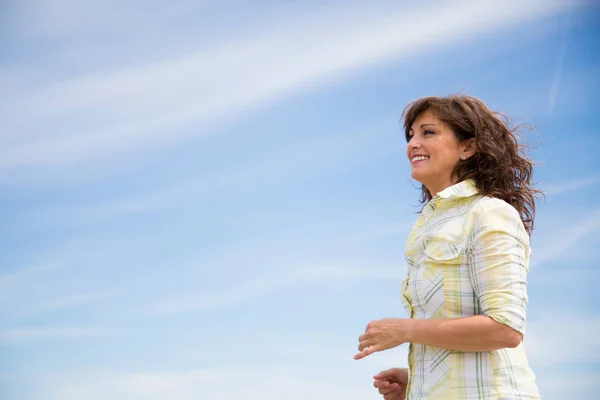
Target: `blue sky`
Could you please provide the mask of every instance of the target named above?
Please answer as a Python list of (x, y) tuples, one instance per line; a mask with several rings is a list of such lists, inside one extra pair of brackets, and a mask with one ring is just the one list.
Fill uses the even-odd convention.
[(529, 283), (530, 305), (526, 347), (544, 399), (591, 398), (600, 393), (597, 377), (600, 370), (600, 316), (596, 284), (600, 277), (595, 251), (600, 245), (600, 187), (598, 113), (600, 8), (591, 1), (418, 2), (280, 1), (118, 1), (30, 0), (4, 4), (0, 76), (0, 214), (5, 229), (0, 231), (0, 391), (5, 400), (126, 399), (302, 399), (311, 398), (378, 399), (370, 377), (383, 368), (406, 365), (406, 346), (353, 361), (358, 337), (371, 319), (406, 316), (399, 299), (405, 238), (416, 216), (418, 192), (411, 183), (399, 117), (405, 104), (422, 96), (463, 92), (480, 97), (495, 109), (537, 127), (527, 140), (535, 145), (536, 179), (548, 196), (539, 205)]

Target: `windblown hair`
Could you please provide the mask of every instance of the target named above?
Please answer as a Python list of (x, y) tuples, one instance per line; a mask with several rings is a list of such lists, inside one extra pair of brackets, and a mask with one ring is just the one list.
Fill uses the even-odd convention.
[[(449, 125), (460, 142), (475, 137), (477, 152), (466, 160), (460, 160), (453, 173), (457, 183), (472, 178), (482, 195), (503, 199), (518, 211), (525, 228), (530, 235), (533, 230), (535, 214), (535, 200), (542, 192), (533, 187), (533, 164), (526, 154), (524, 144), (519, 143), (516, 133), (520, 127), (513, 129), (508, 128), (508, 118), (503, 114), (491, 111), (481, 100), (465, 95), (454, 95), (446, 97), (426, 97), (415, 101), (406, 106), (402, 115), (407, 143), (409, 139), (409, 132), (415, 120), (422, 112), (429, 110), (440, 120)], [(428, 189), (422, 184), (420, 202), (425, 205), (432, 197)]]

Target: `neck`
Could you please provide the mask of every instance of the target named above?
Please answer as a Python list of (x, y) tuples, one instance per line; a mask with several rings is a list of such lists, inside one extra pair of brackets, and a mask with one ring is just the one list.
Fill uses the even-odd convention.
[(434, 197), (440, 192), (451, 186), (452, 186), (456, 183), (458, 183), (453, 180), (450, 180), (450, 181), (434, 183), (432, 184), (425, 184), (425, 186), (428, 190), (430, 193), (432, 197)]

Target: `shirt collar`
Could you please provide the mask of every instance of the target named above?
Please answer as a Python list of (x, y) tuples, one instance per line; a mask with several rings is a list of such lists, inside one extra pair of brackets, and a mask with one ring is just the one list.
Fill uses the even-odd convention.
[(439, 192), (436, 197), (439, 197), (445, 199), (453, 197), (462, 198), (470, 197), (480, 192), (477, 188), (473, 179), (467, 179), (451, 186)]

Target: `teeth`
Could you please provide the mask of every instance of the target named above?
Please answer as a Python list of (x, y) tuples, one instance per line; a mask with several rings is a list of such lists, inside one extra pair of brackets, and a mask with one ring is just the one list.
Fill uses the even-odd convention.
[(424, 160), (429, 158), (429, 156), (417, 156), (412, 158), (412, 161), (417, 161)]

